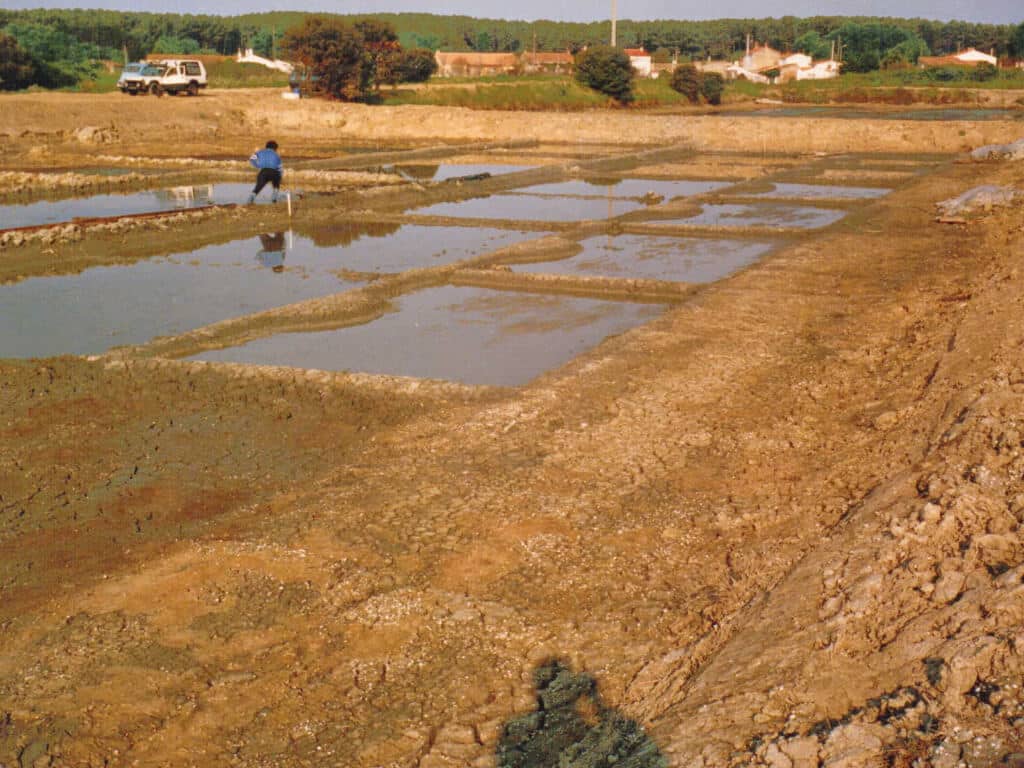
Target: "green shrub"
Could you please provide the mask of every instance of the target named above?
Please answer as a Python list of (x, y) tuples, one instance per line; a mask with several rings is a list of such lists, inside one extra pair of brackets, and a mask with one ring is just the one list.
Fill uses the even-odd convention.
[(940, 82), (947, 82), (959, 80), (963, 77), (964, 73), (962, 69), (954, 67), (939, 67), (927, 70), (931, 79)]
[(591, 47), (581, 52), (576, 59), (576, 80), (582, 84), (609, 96), (624, 104), (633, 101), (632, 82), (633, 72), (629, 57), (621, 50), (608, 46), (601, 45)]
[(671, 84), (672, 89), (678, 92), (684, 96), (692, 103), (697, 103), (701, 92), (702, 80), (701, 73), (691, 64), (679, 65), (672, 75)]
[(987, 62), (981, 62), (971, 71), (970, 76), (971, 80), (979, 82), (986, 82), (997, 78), (999, 74), (998, 68)]
[(708, 103), (716, 106), (721, 104), (721, 99), (724, 88), (724, 78), (718, 73), (711, 72), (703, 74), (700, 87), (701, 94)]
[(36, 77), (36, 65), (31, 55), (19, 46), (17, 42), (13, 37), (0, 33), (0, 90), (19, 90), (34, 84)]
[(437, 70), (437, 63), (433, 51), (423, 48), (413, 48), (401, 51), (396, 69), (398, 82), (414, 83), (427, 81)]

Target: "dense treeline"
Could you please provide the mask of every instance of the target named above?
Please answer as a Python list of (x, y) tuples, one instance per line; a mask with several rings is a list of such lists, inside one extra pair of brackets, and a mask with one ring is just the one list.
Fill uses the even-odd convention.
[[(53, 85), (80, 77), (96, 59), (136, 59), (150, 52), (231, 54), (241, 47), (251, 47), (263, 55), (278, 54), (284, 31), (301, 25), (309, 13), (278, 12), (228, 17), (208, 15), (161, 14), (94, 10), (34, 10), (0, 10), (0, 32), (16, 40), (20, 54), (31, 56), (42, 84)], [(1005, 57), (1024, 57), (1024, 26), (886, 18), (823, 16), (803, 18), (789, 17), (757, 19), (619, 21), (617, 42), (623, 46), (642, 46), (664, 58), (676, 52), (684, 59), (735, 58), (743, 49), (746, 34), (781, 50), (807, 49), (809, 41), (823, 50), (846, 29), (852, 33), (843, 41), (866, 69), (882, 63), (890, 48), (901, 46), (899, 55), (913, 61), (919, 53), (945, 54), (970, 46)], [(474, 51), (567, 50), (576, 52), (585, 46), (608, 42), (609, 22), (576, 23), (545, 21), (528, 22), (405, 13), (336, 16), (352, 24), (373, 18), (393, 25), (402, 47)], [(863, 50), (848, 47), (859, 39)], [(875, 33), (859, 29), (874, 26)]]

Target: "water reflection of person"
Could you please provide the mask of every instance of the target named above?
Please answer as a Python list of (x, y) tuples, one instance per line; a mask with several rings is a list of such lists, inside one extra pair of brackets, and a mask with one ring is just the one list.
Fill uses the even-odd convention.
[(258, 253), (257, 260), (261, 266), (269, 268), (279, 273), (284, 271), (285, 249), (285, 232), (259, 234), (261, 249)]

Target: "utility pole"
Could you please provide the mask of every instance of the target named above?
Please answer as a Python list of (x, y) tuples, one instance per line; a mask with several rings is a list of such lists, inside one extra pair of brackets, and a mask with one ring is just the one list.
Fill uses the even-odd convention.
[(610, 45), (615, 48), (617, 44), (617, 19), (616, 4), (617, 0), (611, 0), (611, 32)]

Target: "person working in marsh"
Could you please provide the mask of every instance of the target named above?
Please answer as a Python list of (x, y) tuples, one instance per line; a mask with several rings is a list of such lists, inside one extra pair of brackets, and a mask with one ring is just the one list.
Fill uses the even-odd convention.
[(266, 143), (265, 148), (255, 151), (249, 159), (250, 164), (258, 170), (255, 186), (247, 201), (250, 204), (254, 203), (256, 197), (269, 182), (273, 187), (271, 202), (277, 202), (282, 176), (283, 168), (281, 159), (277, 152), (278, 145), (275, 141), (271, 140)]

